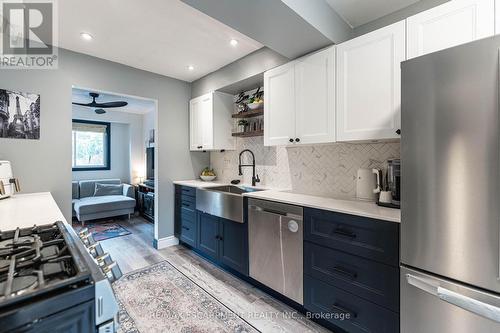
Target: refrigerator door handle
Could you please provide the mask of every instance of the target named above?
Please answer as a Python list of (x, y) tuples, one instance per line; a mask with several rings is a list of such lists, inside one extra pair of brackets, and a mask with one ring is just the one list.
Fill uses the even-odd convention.
[(500, 323), (500, 308), (472, 298), (463, 295), (447, 289), (446, 288), (438, 287), (437, 292), (440, 299), (471, 312), (492, 320)]
[(468, 311), (489, 319), (500, 323), (500, 308), (495, 306), (461, 294), (439, 286), (439, 282), (429, 279), (418, 277), (410, 274), (406, 274), (406, 278), (408, 283), (428, 293), (438, 297), (441, 300), (464, 309)]

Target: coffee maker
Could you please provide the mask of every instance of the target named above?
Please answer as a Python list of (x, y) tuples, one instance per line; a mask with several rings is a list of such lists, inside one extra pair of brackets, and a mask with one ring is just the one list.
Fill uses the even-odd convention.
[(400, 208), (400, 192), (401, 170), (401, 163), (400, 159), (391, 159), (387, 161), (387, 171), (384, 183), (382, 187), (384, 191), (389, 191), (391, 195), (391, 202), (381, 202), (377, 200), (377, 204), (381, 206), (393, 208)]

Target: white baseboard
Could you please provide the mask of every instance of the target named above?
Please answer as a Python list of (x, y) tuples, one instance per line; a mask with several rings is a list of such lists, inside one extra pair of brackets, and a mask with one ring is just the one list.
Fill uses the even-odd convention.
[(154, 247), (157, 249), (161, 249), (176, 245), (180, 244), (179, 243), (179, 239), (177, 237), (173, 236), (169, 236), (167, 237), (156, 240), (156, 238), (153, 242)]

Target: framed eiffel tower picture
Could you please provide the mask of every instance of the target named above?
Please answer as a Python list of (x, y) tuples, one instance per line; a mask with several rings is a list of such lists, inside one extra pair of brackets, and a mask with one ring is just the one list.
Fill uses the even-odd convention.
[(19, 92), (1, 89), (0, 90), (0, 138), (25, 139), (33, 139), (38, 140), (40, 137), (40, 95), (31, 93)]

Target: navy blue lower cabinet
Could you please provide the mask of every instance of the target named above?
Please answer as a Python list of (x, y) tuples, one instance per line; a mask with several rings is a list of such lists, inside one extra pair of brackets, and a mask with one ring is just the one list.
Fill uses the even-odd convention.
[(246, 223), (240, 223), (210, 215), (197, 211), (198, 220), (197, 225), (197, 243), (196, 248), (199, 252), (221, 265), (236, 271), (244, 275), (248, 276), (248, 232)]
[(205, 213), (198, 212), (198, 242), (196, 248), (202, 253), (208, 257), (214, 260), (218, 260), (219, 246), (219, 218)]
[(324, 282), (306, 275), (304, 278), (304, 307), (311, 312), (310, 317), (316, 319), (322, 319), (350, 333), (392, 333), (399, 332), (399, 316), (398, 314), (338, 288), (332, 286)]
[(188, 187), (177, 185), (175, 187), (175, 197), (174, 220), (174, 235), (182, 242), (193, 247), (195, 247), (198, 242), (197, 238), (198, 234), (197, 227), (196, 194), (195, 189)]
[(225, 219), (220, 219), (219, 240), (219, 259), (221, 263), (243, 274), (248, 275), (248, 245), (247, 228), (246, 224), (240, 223)]
[(311, 243), (307, 241), (304, 244), (304, 273), (310, 276), (345, 290), (394, 311), (399, 312), (399, 272), (397, 268), (374, 261)]
[(305, 223), (304, 238), (311, 242), (338, 250), (397, 267), (399, 266), (399, 223), (371, 219), (363, 217), (315, 209), (307, 208), (304, 211), (304, 219)]

